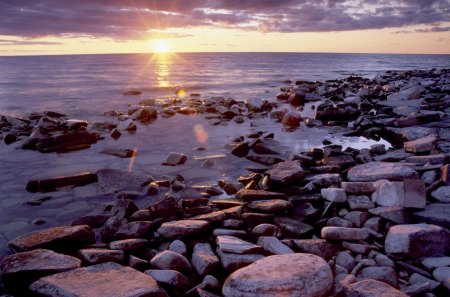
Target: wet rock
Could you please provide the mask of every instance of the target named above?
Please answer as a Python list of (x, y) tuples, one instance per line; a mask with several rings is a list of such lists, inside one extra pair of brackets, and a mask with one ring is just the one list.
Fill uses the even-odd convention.
[(246, 205), (250, 210), (271, 213), (276, 213), (285, 211), (291, 208), (293, 206), (292, 205), (289, 201), (277, 199), (272, 199), (274, 200), (259, 200), (250, 202)]
[(269, 236), (262, 236), (258, 238), (257, 244), (262, 247), (265, 251), (275, 255), (279, 255), (286, 254), (294, 253), (294, 251), (275, 237)]
[(283, 116), (282, 121), (283, 126), (289, 128), (296, 128), (300, 126), (300, 123), (302, 119), (300, 114), (296, 112), (288, 112)]
[(232, 236), (219, 236), (215, 239), (219, 250), (226, 253), (241, 254), (248, 254), (259, 253), (263, 251), (262, 247), (243, 240), (239, 238)]
[(193, 115), (197, 114), (197, 109), (192, 107), (183, 107), (176, 111), (179, 113), (185, 115)]
[(249, 152), (250, 148), (248, 144), (249, 143), (238, 143), (240, 144), (236, 144), (231, 151), (232, 154), (238, 157), (242, 157), (240, 158), (247, 156), (247, 155)]
[(278, 199), (287, 200), (287, 196), (285, 194), (276, 192), (272, 192), (261, 190), (242, 189), (237, 192), (235, 196), (236, 198), (246, 202), (260, 200), (265, 200)]
[(131, 133), (135, 132), (137, 129), (137, 127), (133, 120), (129, 118), (119, 122), (116, 128), (118, 132), (123, 131), (127, 131)]
[(112, 193), (123, 190), (141, 190), (144, 185), (153, 180), (151, 176), (147, 175), (143, 175), (135, 173), (131, 173), (126, 171), (111, 169), (102, 169), (97, 172), (97, 177), (98, 181), (97, 188), (99, 194), (107, 194)]
[(105, 148), (100, 151), (100, 154), (105, 154), (115, 156), (122, 158), (129, 158), (134, 157), (137, 155), (137, 151), (132, 149), (125, 149), (109, 148)]
[(131, 115), (132, 118), (140, 121), (143, 123), (148, 123), (157, 119), (157, 112), (156, 108), (148, 106), (145, 106), (140, 108), (133, 113)]
[(79, 250), (77, 256), (82, 260), (85, 265), (92, 265), (109, 262), (115, 262), (120, 264), (124, 262), (124, 252), (121, 250), (115, 250), (95, 248), (90, 248), (88, 249), (83, 249)]
[(187, 236), (200, 235), (208, 231), (210, 222), (199, 220), (180, 220), (178, 221), (174, 221), (163, 223), (157, 231), (160, 234), (164, 237), (168, 239), (172, 239), (181, 238)]
[(86, 173), (81, 173), (73, 175), (67, 176), (63, 176), (46, 179), (38, 180), (31, 180), (27, 182), (26, 189), (30, 192), (48, 192), (57, 190), (61, 188), (68, 187), (78, 187), (87, 185), (93, 183), (97, 181), (97, 177), (95, 173), (85, 172)]
[(366, 267), (361, 270), (358, 274), (358, 279), (362, 280), (365, 279), (372, 279), (376, 280), (381, 281), (390, 285), (395, 288), (398, 287), (397, 275), (396, 274), (394, 269), (390, 267)]
[(344, 190), (345, 189), (337, 188), (323, 188), (325, 189), (321, 189), (321, 194), (324, 199), (331, 202), (342, 203), (347, 201), (347, 196)]
[(209, 243), (197, 243), (194, 247), (192, 255), (192, 259), (191, 261), (192, 265), (195, 269), (199, 275), (206, 275), (217, 269), (220, 264), (220, 261), (213, 251)]
[(15, 134), (9, 133), (5, 135), (3, 139), (4, 143), (8, 145), (13, 143), (17, 141), (18, 139), (18, 138)]
[(158, 284), (173, 287), (178, 289), (185, 290), (189, 287), (189, 280), (181, 273), (177, 271), (173, 270), (146, 270), (144, 273), (152, 277)]
[(269, 185), (276, 187), (283, 187), (299, 181), (303, 180), (306, 174), (299, 161), (286, 161), (277, 164), (272, 168), (265, 172), (270, 176), (269, 181)]
[(34, 147), (37, 151), (44, 153), (56, 152), (61, 153), (88, 148), (102, 138), (99, 134), (92, 132), (80, 130), (81, 131), (73, 131), (67, 132), (63, 134), (55, 135), (38, 139)]
[(387, 253), (399, 254), (411, 258), (418, 258), (426, 256), (437, 256), (444, 255), (449, 250), (450, 236), (450, 232), (442, 227), (422, 223), (420, 224), (397, 225), (390, 228), (385, 241), (385, 249)]
[(437, 140), (436, 136), (431, 135), (433, 136), (428, 136), (404, 143), (404, 147), (405, 151), (415, 153), (421, 153), (428, 152), (434, 149), (435, 148), (435, 144)]
[(23, 252), (39, 248), (43, 248), (58, 251), (64, 251), (76, 249), (84, 244), (86, 244), (94, 242), (94, 233), (89, 227), (85, 225), (79, 226), (64, 226), (34, 231), (15, 238), (8, 243), (8, 245), (14, 252)]
[(366, 182), (371, 181), (376, 181), (382, 179), (386, 179), (392, 181), (401, 181), (405, 179), (418, 179), (419, 177), (418, 173), (413, 169), (396, 163), (374, 162), (370, 162), (365, 164), (355, 166), (349, 170), (347, 177), (349, 181), (362, 181)]
[(154, 256), (151, 260), (150, 263), (152, 266), (158, 269), (164, 269), (173, 270), (181, 272), (188, 272), (191, 270), (191, 266), (188, 260), (183, 256), (177, 253), (169, 251), (163, 251)]
[(367, 212), (363, 211), (350, 211), (352, 212), (348, 212), (343, 218), (353, 223), (353, 225), (354, 225), (359, 228), (363, 226), (368, 219), (370, 215)]
[(324, 227), (321, 231), (321, 237), (325, 239), (336, 240), (345, 240), (354, 241), (365, 240), (369, 237), (369, 233), (366, 230), (362, 229), (355, 228), (335, 227)]
[(45, 276), (70, 270), (78, 268), (81, 266), (81, 261), (74, 257), (56, 253), (52, 251), (44, 249), (37, 249), (31, 251), (8, 255), (3, 258), (0, 264), (2, 275), (2, 281), (5, 288), (12, 292), (24, 291), (31, 283)]
[(187, 156), (183, 154), (177, 153), (171, 152), (173, 153), (170, 153), (163, 165), (172, 166), (181, 165), (185, 163), (187, 159)]
[(333, 277), (331, 269), (327, 263), (321, 258), (310, 254), (290, 254), (284, 255), (269, 256), (235, 272), (228, 277), (224, 284), (222, 291), (223, 295), (227, 297), (236, 296), (272, 296), (276, 295), (291, 296), (313, 296), (317, 297), (322, 296), (327, 297), (333, 283)]
[(131, 215), (139, 209), (133, 201), (129, 199), (120, 199), (122, 200), (117, 200), (113, 207), (112, 206), (111, 213), (112, 215), (120, 218), (124, 218), (128, 219)]
[(137, 90), (127, 90), (129, 91), (125, 91), (125, 92), (121, 94), (128, 96), (134, 96), (142, 94), (142, 92)]
[(353, 283), (346, 286), (345, 294), (344, 297), (377, 297), (381, 296), (392, 297), (407, 297), (407, 295), (387, 284), (378, 280), (368, 279), (369, 280), (364, 280)]
[(43, 296), (58, 297), (80, 296), (87, 297), (101, 296), (122, 297), (169, 296), (158, 285), (152, 277), (131, 268), (122, 266), (116, 263), (104, 263), (97, 265), (75, 269), (70, 271), (60, 273), (42, 278), (30, 286), (31, 291)]

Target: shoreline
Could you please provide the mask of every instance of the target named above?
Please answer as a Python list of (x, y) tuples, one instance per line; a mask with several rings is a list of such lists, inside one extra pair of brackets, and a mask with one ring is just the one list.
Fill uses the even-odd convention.
[[(229, 128), (228, 133), (241, 125), (254, 132), (235, 135), (233, 140), (223, 135), (229, 145), (203, 155), (200, 150), (188, 155), (177, 150), (176, 140), (171, 142), (177, 154), (161, 151), (153, 164), (166, 157), (167, 171), (141, 174), (112, 170), (101, 170), (77, 177), (40, 179), (28, 182), (28, 190), (45, 194), (61, 187), (88, 186), (87, 197), (95, 191), (101, 202), (106, 200), (105, 211), (80, 219), (75, 223), (86, 227), (66, 227), (62, 230), (40, 231), (38, 238), (13, 239), (11, 247), (18, 252), (46, 248), (78, 257), (83, 261), (60, 269), (69, 271), (77, 267), (112, 261), (129, 266), (138, 271), (146, 271), (156, 282), (149, 290), (165, 289), (173, 297), (203, 283), (197, 292), (210, 291), (228, 296), (241, 293), (242, 287), (253, 288), (258, 280), (244, 279), (237, 273), (253, 262), (273, 265), (270, 254), (281, 254), (288, 263), (293, 251), (311, 253), (326, 259), (313, 267), (325, 274), (326, 294), (358, 291), (365, 278), (388, 283), (391, 287), (376, 283), (381, 295), (391, 292), (414, 290), (444, 294), (446, 283), (434, 286), (450, 268), (424, 264), (421, 258), (448, 255), (450, 190), (447, 167), (450, 149), (450, 70), (388, 72), (373, 79), (354, 77), (324, 82), (297, 81), (294, 88), (283, 87), (275, 102), (254, 99), (243, 103), (232, 99), (206, 100), (196, 95), (177, 102), (157, 102), (150, 100), (129, 107), (126, 113), (110, 113), (110, 120), (119, 119), (118, 125), (111, 129), (110, 121), (94, 125), (80, 120), (71, 120), (56, 114), (36, 114), (25, 121), (3, 117), (3, 128), (10, 129), (2, 139), (11, 142), (23, 136), (22, 146), (43, 152), (62, 152), (112, 141), (111, 137), (122, 139), (162, 122), (181, 115), (188, 117), (203, 116), (204, 121), (195, 125), (194, 134), (198, 141), (214, 135), (207, 132), (205, 121), (217, 130)], [(264, 130), (267, 120), (294, 133), (299, 129), (313, 129), (316, 144), (309, 149), (296, 150), (282, 143), (287, 134)], [(7, 262), (22, 261), (20, 253), (3, 259), (2, 274), (8, 276), (5, 285), (14, 292), (17, 281), (28, 284), (43, 276), (44, 260), (33, 267), (33, 277), (26, 279)], [(389, 139), (395, 151), (378, 144), (359, 149), (338, 143), (347, 136)], [(313, 102), (316, 118), (303, 117), (299, 109), (307, 102)], [(417, 232), (425, 234), (431, 248), (416, 250)], [(106, 153), (133, 158), (133, 147), (121, 148)], [(294, 290), (297, 281), (287, 274), (288, 285), (280, 287), (279, 294)], [(33, 284), (33, 290), (44, 294), (44, 284), (51, 276)], [(221, 181), (220, 172), (237, 169), (233, 176)], [(396, 229), (409, 235), (411, 245), (402, 242)], [(185, 264), (181, 266), (161, 264), (166, 257)], [(180, 176), (186, 163), (195, 161), (196, 165)], [(106, 275), (117, 266), (102, 265)], [(416, 274), (428, 276), (429, 281), (417, 280)], [(33, 202), (43, 207), (49, 204), (46, 200)], [(194, 171), (205, 170), (196, 180)], [(211, 277), (201, 283), (201, 278), (210, 273)], [(207, 178), (209, 184), (205, 186), (200, 180)], [(66, 250), (72, 243), (76, 250)], [(214, 168), (219, 175), (210, 176)], [(263, 276), (272, 281), (273, 274)], [(420, 227), (409, 223), (424, 223)]]

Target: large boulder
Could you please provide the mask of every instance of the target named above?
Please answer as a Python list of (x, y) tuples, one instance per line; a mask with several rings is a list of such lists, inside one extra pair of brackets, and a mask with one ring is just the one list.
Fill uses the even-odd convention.
[(405, 179), (418, 179), (419, 175), (414, 169), (396, 163), (378, 162), (371, 162), (364, 164), (355, 166), (349, 170), (347, 177), (349, 181), (360, 182), (372, 181), (376, 181), (382, 179), (386, 179), (392, 181), (402, 181)]
[(343, 296), (348, 297), (382, 297), (380, 296), (387, 297), (405, 297), (409, 296), (402, 292), (383, 282), (377, 280), (371, 279), (366, 279), (368, 280), (363, 280), (346, 286)]
[(298, 254), (291, 254), (270, 256), (257, 261), (249, 266), (237, 270), (228, 277), (223, 286), (222, 292), (225, 297), (231, 297), (238, 296), (243, 297), (286, 296), (323, 297), (327, 296), (333, 284), (333, 275), (330, 267), (325, 260), (317, 256), (310, 254), (296, 253)]

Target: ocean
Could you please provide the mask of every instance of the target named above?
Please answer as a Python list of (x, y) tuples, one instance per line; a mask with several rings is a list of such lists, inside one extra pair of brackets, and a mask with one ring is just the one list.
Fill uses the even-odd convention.
[[(115, 110), (126, 112), (130, 104), (135, 104), (145, 98), (173, 98), (180, 89), (188, 96), (193, 93), (212, 98), (217, 96), (230, 97), (240, 100), (257, 97), (274, 101), (280, 87), (293, 85), (296, 80), (320, 81), (343, 78), (350, 75), (372, 77), (386, 70), (396, 70), (450, 68), (450, 55), (319, 54), (297, 53), (189, 53), (165, 55), (138, 54), (0, 57), (0, 114), (21, 115), (36, 111), (50, 110), (65, 113), (69, 117), (93, 121), (110, 121), (114, 119), (102, 115), (105, 111)], [(244, 168), (256, 166), (252, 161), (231, 156), (228, 144), (238, 136), (257, 131), (273, 131), (282, 151), (299, 152), (322, 146), (322, 139), (327, 138), (335, 143), (357, 148), (368, 147), (375, 141), (359, 137), (343, 137), (338, 130), (309, 128), (304, 125), (292, 132), (284, 132), (280, 124), (266, 118), (255, 118), (239, 124), (232, 121), (218, 126), (210, 125), (203, 116), (187, 116), (178, 114), (170, 118), (158, 120), (147, 126), (139, 124), (136, 134), (124, 133), (117, 141), (107, 136), (89, 149), (62, 154), (55, 153), (43, 154), (39, 152), (19, 149), (20, 143), (7, 145), (0, 141), (0, 256), (8, 252), (7, 241), (19, 235), (32, 230), (67, 224), (79, 216), (100, 212), (105, 204), (113, 202), (97, 194), (96, 184), (48, 193), (30, 193), (24, 188), (29, 180), (66, 175), (107, 168), (131, 171), (156, 177), (181, 175), (185, 177), (187, 186), (195, 184), (216, 184), (219, 179), (234, 181), (241, 175), (248, 173)], [(99, 153), (103, 148), (118, 148), (135, 149), (139, 152), (133, 161)], [(174, 167), (160, 166), (171, 151), (184, 153), (189, 157), (185, 165)], [(212, 155), (226, 156), (215, 160), (212, 167), (202, 167), (202, 158)], [(139, 90), (143, 93), (138, 96), (123, 96), (126, 90)], [(47, 198), (39, 207), (27, 204), (30, 200)], [(147, 207), (145, 200), (137, 200), (139, 207)], [(202, 151), (195, 150), (196, 147), (204, 147)]]

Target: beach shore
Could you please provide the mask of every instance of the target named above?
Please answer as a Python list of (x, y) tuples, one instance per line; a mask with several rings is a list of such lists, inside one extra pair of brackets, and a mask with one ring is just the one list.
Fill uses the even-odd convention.
[[(448, 166), (450, 147), (450, 69), (434, 69), (427, 71), (389, 71), (374, 78), (350, 77), (323, 82), (293, 81), (282, 87), (274, 100), (217, 98), (178, 92), (175, 98), (168, 100), (143, 99), (134, 101), (141, 94), (141, 90), (125, 90), (124, 95), (131, 104), (120, 111), (105, 110), (104, 121), (88, 122), (55, 111), (39, 112), (18, 117), (2, 114), (0, 123), (4, 165), (11, 174), (1, 177), (4, 192), (11, 190), (15, 194), (0, 202), (3, 208), (12, 210), (1, 229), (3, 245), (1, 266), (3, 287), (14, 296), (27, 295), (31, 291), (40, 296), (98, 296), (104, 291), (110, 296), (278, 296), (446, 296), (450, 289), (450, 179)], [(27, 166), (18, 167), (16, 157)]]

